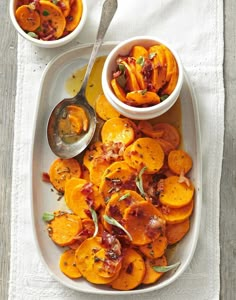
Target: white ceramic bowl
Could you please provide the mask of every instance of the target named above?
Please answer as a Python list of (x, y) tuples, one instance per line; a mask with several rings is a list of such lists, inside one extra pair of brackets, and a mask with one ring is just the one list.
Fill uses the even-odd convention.
[(79, 34), (83, 27), (85, 23), (87, 16), (87, 7), (86, 0), (82, 0), (83, 7), (83, 11), (80, 22), (79, 23), (77, 27), (70, 33), (64, 37), (61, 38), (57, 40), (49, 41), (40, 40), (32, 37), (27, 34), (19, 25), (17, 21), (15, 16), (16, 6), (16, 0), (10, 0), (9, 6), (10, 10), (10, 17), (13, 24), (18, 33), (27, 40), (33, 44), (39, 47), (48, 48), (53, 48), (57, 47), (62, 46), (70, 42)]
[[(106, 97), (113, 107), (117, 110), (124, 116), (132, 119), (141, 120), (149, 119), (154, 118), (161, 115), (171, 108), (174, 104), (178, 98), (183, 84), (183, 67), (179, 56), (173, 48), (167, 43), (155, 37), (147, 36), (137, 36), (124, 41), (118, 44), (109, 54), (105, 62), (102, 74), (102, 85), (104, 93)], [(162, 102), (158, 104), (151, 106), (143, 108), (130, 106), (119, 100), (114, 93), (110, 83), (111, 81), (113, 72), (116, 70), (116, 60), (118, 56), (124, 56), (128, 55), (131, 50), (133, 46), (138, 45), (143, 46), (146, 48), (156, 44), (163, 44), (168, 47), (174, 56), (176, 60), (178, 67), (179, 74), (177, 84), (174, 90), (168, 98)]]

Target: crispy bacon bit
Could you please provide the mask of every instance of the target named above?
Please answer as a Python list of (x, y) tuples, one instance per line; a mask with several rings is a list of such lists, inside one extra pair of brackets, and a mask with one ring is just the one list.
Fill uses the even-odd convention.
[(84, 195), (89, 195), (93, 193), (93, 187), (92, 189), (93, 184), (90, 182), (85, 184), (84, 184), (81, 190), (81, 193)]
[(119, 70), (113, 73), (113, 78), (117, 78), (122, 74), (121, 70)]
[(142, 73), (144, 77), (144, 79), (146, 82), (150, 82), (152, 74), (153, 68), (153, 67), (152, 63), (150, 59), (145, 59), (144, 65), (142, 69)]
[(110, 205), (109, 209), (109, 213), (110, 213), (112, 217), (122, 217), (122, 215), (120, 211), (118, 206), (116, 205)]
[(48, 173), (44, 172), (42, 174), (42, 181), (48, 183), (50, 183), (50, 178)]
[(149, 222), (146, 227), (145, 232), (146, 235), (151, 238), (155, 237), (155, 236), (161, 232), (162, 233), (166, 232), (165, 231), (165, 220), (155, 215), (151, 218), (150, 218)]
[[(121, 254), (121, 245), (118, 239), (113, 235), (105, 231), (104, 231), (102, 235), (102, 243), (108, 250), (113, 252), (113, 255), (120, 256)], [(110, 255), (111, 257), (111, 253), (110, 251)]]
[(178, 182), (181, 183), (185, 183), (189, 188), (190, 186), (190, 181), (186, 176), (185, 178), (184, 171), (182, 170), (179, 176), (179, 178)]
[(133, 266), (134, 268), (132, 261), (128, 266), (126, 270), (126, 271), (127, 274), (131, 274), (133, 271)]
[(156, 191), (158, 194), (164, 190), (164, 179), (160, 179), (157, 184), (157, 190)]

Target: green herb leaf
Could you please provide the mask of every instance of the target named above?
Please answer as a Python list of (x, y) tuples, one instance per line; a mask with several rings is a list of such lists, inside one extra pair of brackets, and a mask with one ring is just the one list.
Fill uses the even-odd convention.
[(132, 242), (132, 237), (128, 231), (117, 221), (113, 218), (106, 215), (103, 215), (104, 220), (109, 224), (117, 227), (123, 230), (127, 235)]
[(53, 4), (57, 5), (58, 4), (58, 0), (52, 0)]
[(34, 38), (38, 38), (38, 35), (33, 32), (29, 32), (27, 33), (30, 37)]
[(149, 54), (149, 59), (153, 59), (156, 55), (156, 54), (157, 53), (153, 52)]
[(90, 210), (92, 217), (95, 227), (94, 233), (93, 236), (94, 238), (97, 234), (98, 232), (98, 220), (96, 211), (94, 209), (90, 208)]
[(142, 66), (143, 68), (145, 60), (143, 56), (140, 56), (136, 61), (136, 63)]
[(120, 197), (118, 201), (121, 201), (129, 197), (130, 195), (130, 193), (128, 193), (124, 194), (124, 195)]
[(152, 267), (154, 271), (159, 272), (167, 272), (178, 267), (181, 263), (179, 262), (176, 263), (172, 265), (166, 266), (154, 266)]
[(136, 185), (138, 188), (140, 192), (142, 197), (145, 197), (146, 195), (143, 188), (143, 183), (142, 176), (144, 172), (147, 168), (148, 167), (143, 167), (140, 171), (138, 175), (135, 180)]
[(125, 70), (125, 66), (122, 64), (118, 64), (118, 67), (121, 72), (124, 73)]
[(169, 96), (168, 94), (165, 94), (160, 97), (161, 102), (167, 99)]
[(42, 14), (43, 16), (47, 16), (51, 14), (46, 10), (43, 10)]
[(55, 215), (51, 213), (46, 212), (42, 214), (44, 215), (42, 217), (43, 221), (48, 222), (52, 221), (55, 217)]
[(124, 89), (126, 85), (127, 80), (126, 79), (124, 72), (122, 75), (121, 73), (121, 75), (116, 78), (118, 79), (116, 79), (120, 87)]
[(139, 90), (138, 92), (143, 95), (145, 95), (147, 93), (147, 89), (142, 89), (144, 90)]

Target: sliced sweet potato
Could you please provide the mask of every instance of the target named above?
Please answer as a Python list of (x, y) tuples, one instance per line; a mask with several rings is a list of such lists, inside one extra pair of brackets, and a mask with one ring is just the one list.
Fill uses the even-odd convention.
[(84, 184), (88, 182), (84, 179), (75, 177), (71, 177), (73, 178), (68, 179), (65, 184), (64, 193), (64, 197), (66, 205), (69, 207), (71, 206), (70, 204), (71, 198), (71, 194), (73, 190), (76, 186), (80, 184)]
[(103, 247), (101, 243), (102, 242), (100, 237), (96, 237), (94, 238), (90, 238), (86, 240), (80, 245), (76, 251), (75, 255), (76, 259), (76, 264), (83, 277), (85, 277), (89, 282), (97, 284), (105, 284), (109, 283), (115, 279), (118, 275), (118, 271), (114, 276), (108, 277), (103, 277), (97, 274), (97, 272), (94, 272), (94, 265), (96, 260), (96, 256), (97, 254)]
[(174, 150), (169, 153), (168, 158), (168, 165), (172, 172), (173, 172), (178, 175), (182, 174), (181, 173), (185, 174), (189, 172), (191, 170), (192, 166), (192, 159), (188, 153), (183, 150), (179, 149), (178, 150)]
[(21, 28), (26, 31), (33, 32), (40, 26), (40, 16), (38, 12), (34, 9), (33, 9), (28, 5), (21, 5), (21, 6), (17, 8), (15, 15), (16, 15), (16, 19)]
[(154, 138), (161, 138), (163, 134), (163, 130), (154, 130), (152, 124), (149, 122), (145, 120), (140, 120), (142, 121), (139, 121), (138, 125), (138, 129), (144, 134), (149, 137)]
[(132, 57), (128, 57), (127, 61), (133, 74), (135, 75), (137, 82), (141, 90), (145, 90), (147, 87), (147, 83), (144, 79), (144, 77), (142, 73), (142, 63), (144, 62), (144, 58), (142, 57), (138, 58), (140, 59), (135, 59)]
[(152, 242), (141, 246), (140, 245), (139, 249), (146, 257), (151, 258), (157, 258), (163, 256), (167, 247), (167, 240), (166, 236), (162, 235), (159, 236), (159, 237)]
[(67, 17), (66, 18), (66, 27), (65, 25), (66, 30), (70, 32), (74, 30), (78, 25), (80, 22), (82, 15), (83, 11), (83, 7), (82, 0), (75, 0), (71, 5), (70, 11)]
[(120, 115), (120, 113), (114, 109), (112, 105), (109, 103), (104, 94), (100, 94), (96, 100), (95, 107), (97, 113), (100, 118), (106, 121), (107, 120), (115, 117), (119, 117)]
[(170, 95), (174, 90), (177, 84), (178, 80), (178, 68), (177, 64), (174, 59), (172, 73), (169, 81), (164, 87), (161, 92), (162, 95)]
[(176, 224), (167, 224), (166, 229), (166, 235), (168, 242), (169, 246), (178, 242), (186, 235), (189, 230), (190, 226), (190, 222), (189, 218), (183, 222)]
[(102, 277), (106, 278), (110, 278), (116, 276), (120, 270), (121, 268), (121, 259), (110, 259), (108, 253), (107, 249), (103, 248), (96, 253), (94, 261), (93, 270), (95, 273)]
[(177, 129), (172, 125), (168, 123), (158, 123), (153, 126), (154, 131), (155, 130), (162, 130), (163, 132), (162, 139), (163, 139), (171, 143), (175, 149), (179, 146), (180, 142), (180, 135)]
[(129, 92), (130, 91), (136, 91), (140, 90), (140, 88), (138, 82), (134, 73), (133, 73), (131, 68), (129, 64), (124, 60), (120, 60), (119, 63), (124, 65), (125, 67), (127, 79), (127, 84)]
[[(116, 220), (120, 223), (121, 223), (124, 216), (125, 210), (132, 204), (139, 202), (144, 201), (144, 198), (143, 198), (136, 192), (132, 190), (122, 190), (122, 191), (114, 193), (109, 200), (106, 206), (104, 214), (115, 219)], [(111, 225), (106, 222), (104, 222), (104, 226), (108, 231), (114, 233), (112, 232), (117, 233), (117, 228)]]
[(66, 107), (68, 108), (67, 109), (69, 116), (74, 116), (72, 117), (78, 118), (78, 122), (83, 124), (82, 125), (83, 131), (87, 131), (88, 129), (89, 124), (89, 120), (87, 115), (84, 109), (81, 107), (74, 105), (70, 105)]
[(97, 186), (99, 186), (101, 182), (102, 176), (105, 170), (109, 167), (111, 163), (108, 161), (99, 157), (96, 157), (92, 162), (90, 170), (90, 181)]
[(126, 148), (126, 149), (124, 153), (124, 158), (127, 163), (133, 168), (139, 171), (144, 167), (146, 167), (145, 173), (153, 174), (159, 171), (163, 165), (164, 161), (164, 153), (161, 146), (160, 145), (156, 139), (154, 139), (147, 137), (143, 137), (145, 138), (140, 138), (136, 140), (133, 144)]
[(145, 260), (145, 264), (146, 272), (144, 277), (142, 281), (143, 284), (150, 284), (155, 282), (165, 273), (160, 272), (156, 272), (153, 268), (155, 266), (167, 266), (167, 260), (165, 256), (162, 256), (162, 257), (154, 259), (146, 258)]
[(142, 281), (144, 277), (146, 269), (145, 266), (144, 261), (140, 254), (136, 251), (130, 248), (129, 248), (125, 251), (124, 256), (122, 262), (122, 266), (118, 277), (114, 280), (111, 283), (112, 288), (119, 290), (131, 290), (138, 286)]
[(94, 185), (88, 182), (88, 183), (84, 184), (80, 184), (78, 185), (72, 190), (70, 198), (70, 207), (69, 207), (72, 211), (83, 219), (88, 217), (88, 213), (91, 207), (92, 209), (97, 210), (100, 206), (104, 205), (104, 201), (103, 198), (98, 191), (98, 188)]
[(126, 98), (129, 105), (134, 106), (140, 107), (141, 106), (147, 106), (154, 105), (160, 103), (160, 97), (154, 92), (149, 91), (145, 90), (135, 90), (137, 91), (133, 91), (126, 94)]
[(113, 193), (120, 191), (123, 189), (127, 189), (136, 190), (135, 180), (136, 176), (136, 174), (132, 168), (118, 168), (113, 171), (108, 173), (107, 175), (102, 177), (101, 183), (99, 187), (99, 191), (103, 196), (105, 200), (109, 199)]
[(111, 81), (111, 85), (117, 98), (121, 101), (125, 103), (127, 102), (126, 95), (126, 94), (122, 88), (118, 83), (116, 79), (114, 77)]
[(53, 241), (55, 243), (60, 246), (66, 246), (72, 244), (75, 238), (75, 237), (82, 228), (82, 225), (80, 217), (74, 214), (57, 212), (55, 215), (54, 219), (48, 223), (47, 227), (49, 236)]
[(176, 71), (176, 65), (177, 67), (175, 59), (172, 53), (166, 46), (162, 44), (161, 46), (163, 49), (165, 53), (167, 69), (166, 72), (166, 81), (169, 82), (174, 71), (175, 73)]
[(76, 159), (73, 158), (69, 159), (63, 159), (57, 158), (59, 159), (54, 160), (50, 167), (49, 172), (50, 181), (55, 188), (57, 190), (62, 193), (64, 193), (65, 185), (67, 180), (73, 177), (75, 177), (80, 178), (81, 174), (81, 167), (79, 163)]
[(190, 180), (189, 181), (189, 187), (185, 182), (181, 183), (179, 181), (179, 177), (177, 176), (171, 176), (163, 180), (164, 184), (164, 186), (163, 190), (160, 194), (159, 199), (162, 204), (168, 206), (172, 208), (179, 208), (189, 204), (192, 200), (194, 193), (194, 187)]
[(67, 17), (70, 11), (71, 5), (71, 1), (69, 0), (62, 0), (58, 1), (52, 0), (46, 0), (44, 1), (49, 1), (57, 5), (62, 11), (64, 16)]
[(166, 82), (166, 58), (165, 53), (163, 49), (160, 44), (152, 46), (148, 49), (149, 54), (152, 58), (153, 65), (152, 80), (152, 84), (156, 92), (158, 92), (159, 91), (161, 87), (163, 87)]
[[(41, 28), (44, 32), (45, 35), (49, 35), (53, 27), (54, 32), (53, 34), (56, 39), (60, 38), (63, 34), (66, 24), (66, 20), (60, 8), (56, 5), (48, 1), (42, 0), (40, 0), (39, 10), (41, 22)], [(50, 24), (50, 26), (46, 26), (46, 24)]]
[(135, 58), (136, 60), (141, 57), (146, 58), (148, 58), (148, 52), (146, 48), (142, 46), (136, 45), (132, 47), (130, 54), (130, 56)]
[(168, 224), (174, 224), (182, 222), (190, 217), (192, 213), (194, 204), (193, 202), (195, 201), (191, 200), (189, 204), (186, 205), (179, 208), (172, 208), (164, 206), (163, 205), (161, 209), (165, 219)]
[(132, 244), (137, 245), (144, 245), (149, 243), (153, 241), (159, 237), (164, 232), (165, 228), (165, 221), (160, 211), (154, 205), (147, 201), (143, 201), (141, 202), (135, 203), (125, 210), (124, 217), (124, 226), (132, 237)]
[(79, 270), (76, 266), (75, 257), (75, 251), (72, 249), (68, 249), (63, 253), (61, 254), (59, 264), (60, 269), (64, 274), (70, 278), (74, 279), (79, 278), (82, 276)]
[(88, 170), (90, 170), (91, 166), (92, 166), (92, 162), (95, 158), (101, 156), (99, 155), (103, 154), (103, 146), (102, 142), (98, 141), (94, 143), (93, 143), (86, 151), (83, 158), (83, 163)]
[(133, 142), (133, 141), (135, 137), (135, 131), (133, 127), (131, 122), (128, 119), (124, 118), (120, 118), (116, 117), (108, 120), (104, 124), (101, 131), (102, 142), (104, 143), (115, 142), (120, 142), (124, 144), (124, 145), (128, 145)]
[(173, 144), (166, 140), (162, 138), (157, 138), (158, 143), (159, 143), (163, 150), (165, 155), (168, 156), (168, 155), (171, 151), (175, 149), (173, 145)]

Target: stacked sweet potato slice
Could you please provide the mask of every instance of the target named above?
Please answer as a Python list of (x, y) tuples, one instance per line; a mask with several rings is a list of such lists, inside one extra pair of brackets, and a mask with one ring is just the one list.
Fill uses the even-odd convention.
[(117, 58), (117, 67), (113, 74), (113, 77), (111, 81), (111, 85), (115, 94), (119, 100), (131, 106), (140, 107), (145, 107), (157, 104), (164, 100), (172, 93), (176, 86), (178, 79), (178, 66), (174, 56), (170, 50), (164, 44), (157, 44), (147, 48), (137, 45), (133, 47), (127, 56), (122, 56)]
[(46, 41), (55, 40), (67, 35), (75, 29), (78, 25), (81, 19), (83, 8), (81, 0), (18, 0), (17, 2), (15, 16), (16, 14), (16, 19), (22, 29), (26, 32), (32, 37), (38, 39), (44, 40)]
[[(49, 178), (54, 187), (63, 194), (68, 210), (54, 212), (46, 219), (49, 236), (58, 246), (65, 246), (69, 247), (61, 256), (59, 264), (62, 272), (70, 278), (77, 278), (82, 277), (94, 284), (106, 284), (115, 289), (124, 290), (133, 289), (142, 284), (147, 285), (155, 282), (169, 269), (168, 254), (168, 246), (179, 242), (188, 232), (190, 225), (190, 219), (194, 206), (194, 186), (188, 175), (192, 167), (192, 157), (180, 147), (180, 132), (170, 123), (158, 123), (154, 124), (147, 121), (135, 122), (126, 118), (116, 116), (112, 117), (105, 121), (101, 131), (101, 139), (90, 145), (78, 162), (75, 158), (66, 160), (57, 159), (50, 165)], [(110, 112), (105, 112), (105, 120)]]

